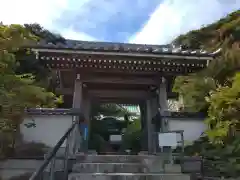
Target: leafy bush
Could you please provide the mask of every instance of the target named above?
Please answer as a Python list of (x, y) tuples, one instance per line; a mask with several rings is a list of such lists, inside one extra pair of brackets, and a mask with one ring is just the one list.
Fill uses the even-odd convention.
[[(14, 176), (9, 179), (10, 180), (29, 180), (30, 176), (31, 178), (32, 173), (26, 173), (22, 174), (18, 176)], [(0, 180), (1, 180), (1, 179), (0, 178)]]
[(43, 157), (46, 152), (46, 148), (48, 148), (45, 144), (41, 143), (35, 143), (34, 142), (30, 143), (24, 144), (18, 147), (16, 147), (15, 152), (15, 157)]
[[(193, 156), (197, 154), (205, 159), (204, 160), (204, 172), (206, 176), (213, 176), (218, 177), (222, 176), (227, 177), (239, 177), (240, 175), (240, 156), (239, 158), (240, 150), (240, 139), (239, 137), (235, 137), (229, 144), (222, 145), (218, 145), (210, 143), (210, 141), (207, 136), (203, 137), (202, 137), (197, 140), (191, 145), (185, 147), (184, 154), (187, 156)], [(174, 152), (178, 152), (177, 148)]]
[(142, 134), (141, 127), (141, 120), (139, 119), (137, 119), (130, 123), (129, 123), (123, 136), (123, 139), (121, 147), (122, 150), (130, 149), (133, 153), (138, 153), (141, 149), (141, 141), (143, 133)]

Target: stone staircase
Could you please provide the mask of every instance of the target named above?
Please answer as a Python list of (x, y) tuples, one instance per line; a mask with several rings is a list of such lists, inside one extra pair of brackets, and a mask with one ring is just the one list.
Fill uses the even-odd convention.
[(181, 169), (179, 165), (175, 165), (167, 164), (165, 167), (165, 171), (163, 170), (161, 158), (159, 156), (139, 155), (83, 155), (77, 154), (75, 162), (72, 167), (72, 171), (69, 173), (68, 180), (190, 180), (190, 176), (186, 174), (182, 174)]

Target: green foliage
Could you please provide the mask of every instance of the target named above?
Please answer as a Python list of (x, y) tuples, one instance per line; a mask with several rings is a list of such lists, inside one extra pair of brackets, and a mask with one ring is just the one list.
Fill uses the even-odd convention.
[(210, 91), (216, 89), (216, 85), (215, 80), (209, 77), (203, 76), (197, 74), (195, 75), (183, 77), (177, 77), (174, 84), (173, 91), (178, 93), (183, 96), (184, 105), (185, 110), (197, 112), (201, 111), (205, 112), (209, 105), (205, 99), (205, 98), (209, 93)]
[(29, 180), (30, 176), (31, 178), (32, 173), (28, 172), (17, 176), (12, 176), (14, 177), (9, 178), (9, 180)]
[(240, 38), (239, 34), (240, 26), (240, 11), (236, 11), (215, 23), (197, 30), (192, 31), (184, 35), (179, 36), (173, 43), (185, 47), (192, 49), (198, 49), (215, 50), (221, 47), (222, 49), (220, 56), (213, 60), (206, 69), (201, 72), (184, 77), (178, 77), (175, 82), (174, 91), (182, 95), (184, 101), (185, 109), (192, 111), (201, 111), (206, 112), (208, 116), (205, 122), (208, 127), (204, 137), (202, 137), (191, 145), (185, 148), (187, 154), (190, 155), (197, 153), (209, 160), (207, 160), (209, 172), (205, 172), (206, 175), (213, 176), (239, 177), (240, 167), (240, 145), (239, 131), (240, 127), (239, 122), (240, 99), (240, 74), (238, 73), (240, 68)]
[(240, 156), (239, 158), (240, 150), (240, 141), (239, 137), (235, 137), (232, 141), (225, 145), (224, 146), (219, 144), (218, 145), (209, 143), (209, 140), (207, 136), (203, 136), (205, 137), (202, 137), (196, 141), (190, 146), (185, 147), (185, 155), (190, 156), (188, 155), (192, 156), (196, 154), (196, 153), (201, 156), (205, 158), (204, 165), (204, 172), (205, 176), (214, 177), (239, 177), (240, 175)]
[(24, 24), (24, 28), (32, 34), (36, 36), (37, 38), (38, 36), (38, 40), (43, 40), (47, 42), (49, 42), (54, 44), (59, 43), (65, 43), (66, 41), (61, 35), (53, 33), (48, 30), (43, 28), (43, 27), (38, 24), (34, 23), (35, 24)]
[(240, 55), (240, 51), (236, 50), (226, 50), (223, 55), (213, 60), (207, 68), (201, 72), (189, 76), (181, 77), (177, 77), (174, 84), (173, 91), (179, 93), (183, 98), (184, 105), (185, 110), (190, 111), (197, 111), (206, 112), (209, 106), (209, 102), (206, 101), (206, 97), (209, 97), (211, 91), (216, 89), (220, 84), (220, 86), (231, 85), (231, 77), (238, 71), (240, 67), (240, 63), (239, 59)]
[(97, 133), (93, 132), (95, 133), (91, 133), (89, 143), (89, 148), (92, 149), (96, 150), (96, 151), (101, 153), (105, 151), (107, 146), (108, 146), (108, 142), (101, 136), (102, 135)]
[(133, 122), (129, 123), (123, 136), (123, 140), (121, 149), (124, 150), (130, 149), (133, 153), (134, 152), (138, 153), (141, 149), (141, 139), (142, 135), (141, 128), (141, 121), (139, 117), (137, 120), (136, 118)]
[(52, 92), (47, 92), (44, 88), (37, 85), (36, 82), (35, 76), (30, 73), (26, 74), (19, 74), (16, 72), (18, 67), (20, 63), (16, 61), (15, 54), (20, 51), (22, 46), (29, 43), (34, 43), (37, 39), (37, 37), (28, 31), (25, 27), (18, 25), (14, 25), (6, 26), (1, 24), (0, 27), (0, 132), (10, 132), (14, 133), (23, 119), (24, 113), (24, 109), (28, 107), (54, 107), (59, 100)]
[[(17, 61), (19, 64), (15, 72), (18, 74), (21, 74), (30, 73), (34, 75), (36, 80), (41, 86), (44, 85), (44, 87), (49, 88), (49, 86), (54, 86), (51, 81), (51, 71), (45, 67), (43, 65), (38, 59), (36, 59), (34, 55), (27, 54), (29, 55), (27, 57), (26, 54), (26, 50), (22, 50), (15, 53)], [(65, 43), (66, 41), (63, 37), (57, 34), (51, 32), (45, 29), (38, 24), (25, 24), (23, 27), (25, 31), (31, 34), (34, 38), (33, 44), (37, 42), (38, 41), (44, 41), (48, 43), (52, 43), (54, 44), (61, 43)], [(25, 43), (23, 44), (29, 46), (29, 42)]]
[(16, 158), (20, 157), (20, 158), (24, 157), (29, 158), (40, 158), (44, 157), (44, 154), (46, 154), (48, 149), (49, 149), (49, 147), (42, 143), (36, 143), (33, 142), (29, 143), (21, 144), (20, 146), (16, 147), (15, 147), (13, 156)]
[(192, 31), (184, 35), (179, 36), (176, 40), (173, 41), (174, 44), (181, 45), (185, 46), (191, 49), (196, 49), (203, 48), (209, 50), (215, 50), (220, 47), (224, 49), (222, 50), (221, 56), (213, 60), (210, 64), (208, 68), (196, 74), (193, 74), (187, 77), (180, 77), (176, 78), (174, 87), (174, 91), (182, 95), (185, 107), (187, 110), (196, 111), (202, 111), (207, 112), (209, 105), (205, 98), (209, 96), (209, 92), (216, 89), (218, 85), (225, 86), (232, 82), (229, 79), (239, 70), (240, 66), (240, 60), (239, 62), (240, 54), (239, 47), (240, 43), (240, 39), (234, 36), (234, 38), (231, 33), (226, 33), (226, 31), (231, 31), (239, 30), (240, 26), (240, 10), (233, 13), (215, 23), (197, 30)]
[(208, 110), (208, 114), (209, 116), (206, 121), (206, 122), (209, 126), (207, 133), (208, 136), (212, 142), (223, 143), (226, 138), (230, 136), (231, 138), (232, 134), (229, 134), (231, 129), (231, 133), (235, 133), (238, 127), (240, 127), (240, 121), (239, 117), (240, 113), (239, 111), (240, 107), (240, 73), (237, 73), (233, 79), (232, 85), (230, 86), (225, 86), (217, 88), (215, 91), (211, 92), (210, 98), (207, 98), (208, 103), (209, 101), (210, 106)]
[(209, 25), (198, 30), (194, 30), (184, 35), (182, 35), (177, 38), (173, 41), (173, 44), (180, 45), (184, 46), (183, 47), (183, 48), (194, 49), (201, 49), (214, 50), (224, 46), (224, 47), (231, 48), (237, 44), (238, 46), (239, 44), (239, 40), (240, 14), (240, 10), (239, 10), (230, 14), (226, 17), (222, 19), (221, 19), (215, 23)]

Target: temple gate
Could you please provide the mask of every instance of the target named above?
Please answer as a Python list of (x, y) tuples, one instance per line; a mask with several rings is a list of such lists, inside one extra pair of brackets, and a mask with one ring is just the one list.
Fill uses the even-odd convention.
[(159, 131), (164, 132), (168, 130), (168, 123), (164, 117), (168, 110), (168, 106), (167, 102), (168, 98), (176, 97), (176, 94), (171, 91), (174, 79), (180, 75), (185, 75), (199, 71), (206, 67), (211, 60), (214, 59), (215, 53), (210, 53), (200, 50), (183, 50), (180, 48), (174, 48), (170, 46), (114, 43), (75, 41), (67, 40), (66, 44), (51, 44), (42, 42), (30, 48), (36, 53), (36, 58), (40, 60), (46, 67), (50, 69), (53, 74), (56, 94), (64, 96), (65, 105), (71, 106), (74, 108), (81, 108), (84, 114), (86, 119), (90, 120), (90, 109), (92, 103), (114, 103), (139, 104), (141, 110), (143, 131), (146, 138), (143, 144), (143, 149), (153, 153), (155, 146), (153, 136), (154, 128), (152, 123), (152, 119), (158, 112), (162, 115)]

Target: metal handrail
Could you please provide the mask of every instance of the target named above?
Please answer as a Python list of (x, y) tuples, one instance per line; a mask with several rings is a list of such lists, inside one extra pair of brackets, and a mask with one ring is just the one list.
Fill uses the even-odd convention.
[(54, 175), (54, 170), (55, 158), (58, 151), (61, 147), (65, 140), (66, 140), (65, 156), (64, 163), (64, 175), (67, 179), (68, 171), (68, 162), (69, 148), (69, 144), (68, 139), (71, 134), (75, 128), (76, 126), (79, 122), (77, 121), (75, 121), (68, 129), (65, 133), (57, 143), (47, 156), (43, 163), (32, 175), (29, 179), (30, 180), (37, 180), (43, 173), (46, 167), (52, 162), (51, 168), (50, 171), (51, 176), (50, 179), (52, 180)]

